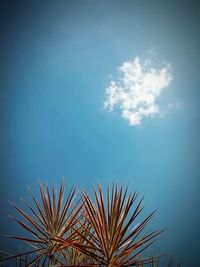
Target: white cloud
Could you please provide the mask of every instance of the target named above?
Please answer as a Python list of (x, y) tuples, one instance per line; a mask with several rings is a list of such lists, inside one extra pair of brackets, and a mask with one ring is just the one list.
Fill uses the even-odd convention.
[(162, 68), (158, 69), (152, 67), (152, 63), (150, 59), (148, 59), (142, 62), (137, 56), (133, 61), (127, 61), (122, 64), (119, 68), (119, 76), (118, 81), (112, 80), (109, 85), (106, 89), (106, 99), (104, 103), (104, 108), (111, 111), (115, 108), (119, 108), (121, 112), (121, 116), (127, 120), (131, 126), (137, 125), (141, 124), (142, 117), (148, 117), (160, 114), (160, 110), (158, 105), (156, 101), (159, 95), (160, 95), (164, 88), (168, 87), (172, 79), (172, 76), (170, 72), (170, 64), (164, 64)]

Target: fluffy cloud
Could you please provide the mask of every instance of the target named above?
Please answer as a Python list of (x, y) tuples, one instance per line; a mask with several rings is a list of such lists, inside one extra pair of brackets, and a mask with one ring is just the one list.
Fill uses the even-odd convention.
[(119, 108), (121, 112), (121, 116), (127, 120), (131, 126), (137, 125), (141, 124), (142, 117), (148, 117), (153, 116), (160, 113), (160, 109), (156, 101), (158, 97), (161, 93), (164, 88), (168, 87), (172, 79), (170, 71), (170, 64), (164, 64), (163, 68), (157, 69), (152, 67), (152, 62), (148, 59), (143, 62), (137, 57), (132, 61), (127, 61), (122, 64), (119, 68), (119, 79), (116, 81), (112, 80), (109, 85), (106, 89), (106, 99), (104, 103), (104, 108), (111, 111), (115, 108)]

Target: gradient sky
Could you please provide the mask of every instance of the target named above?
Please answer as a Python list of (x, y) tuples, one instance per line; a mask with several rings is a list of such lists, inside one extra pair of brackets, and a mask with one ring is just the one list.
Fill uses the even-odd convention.
[[(146, 211), (158, 209), (158, 213), (151, 224), (154, 229), (168, 228), (152, 249), (153, 253), (165, 252), (174, 255), (176, 261), (183, 261), (185, 266), (194, 266), (198, 259), (199, 233), (198, 224), (199, 206), (198, 202), (199, 186), (199, 161), (198, 156), (199, 140), (199, 97), (198, 93), (199, 83), (198, 55), (199, 51), (199, 6), (198, 1), (117, 1), (2, 1), (0, 13), (1, 26), (0, 30), (1, 42), (0, 79), (0, 175), (0, 184), (1, 200), (0, 221), (1, 233), (14, 233), (20, 230), (6, 215), (15, 213), (8, 203), (8, 199), (20, 205), (19, 196), (30, 199), (27, 190), (27, 184), (37, 193), (38, 180), (59, 183), (64, 175), (69, 185), (75, 184), (80, 188), (88, 189), (99, 181), (105, 186), (114, 181), (128, 185), (131, 190), (138, 189), (145, 198)], [(139, 126), (130, 126), (117, 109), (110, 112), (104, 109), (105, 91), (112, 79), (118, 79), (117, 68), (127, 61), (133, 60), (136, 56), (143, 59), (151, 58), (155, 68), (160, 68), (164, 61), (170, 63), (173, 79), (168, 87), (164, 89), (158, 100), (160, 108), (171, 107), (165, 115), (144, 118)], [(1, 249), (11, 248), (11, 243), (1, 239)]]

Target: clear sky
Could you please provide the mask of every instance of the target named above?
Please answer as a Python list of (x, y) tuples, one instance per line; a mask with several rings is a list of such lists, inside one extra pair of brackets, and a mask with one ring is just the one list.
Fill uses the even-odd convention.
[[(7, 233), (19, 231), (6, 215), (13, 212), (8, 203), (8, 199), (19, 204), (19, 196), (29, 197), (26, 189), (28, 185), (37, 193), (37, 180), (59, 183), (64, 175), (69, 185), (75, 184), (79, 188), (89, 189), (99, 181), (105, 186), (114, 181), (129, 186), (130, 190), (138, 189), (145, 198), (146, 211), (159, 209), (151, 225), (156, 229), (168, 228), (152, 249), (153, 253), (167, 252), (174, 255), (177, 261), (183, 261), (185, 266), (193, 266), (197, 261), (199, 241), (198, 222), (199, 206), (198, 202), (199, 186), (198, 180), (199, 170), (198, 150), (199, 146), (199, 91), (199, 46), (199, 6), (198, 1), (154, 1), (132, 0), (98, 1), (2, 1), (0, 16), (1, 23), (0, 34), (1, 38), (0, 83), (0, 153), (1, 232)], [(115, 82), (115, 94), (111, 96), (112, 90), (108, 90)], [(0, 248), (11, 247), (2, 240)], [(127, 73), (134, 76), (135, 80), (127, 80)], [(136, 74), (140, 66), (143, 73)], [(142, 101), (138, 100), (142, 91)]]

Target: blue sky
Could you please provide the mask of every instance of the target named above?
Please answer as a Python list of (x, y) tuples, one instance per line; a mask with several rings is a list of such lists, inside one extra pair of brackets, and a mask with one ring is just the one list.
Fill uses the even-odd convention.
[[(105, 186), (114, 180), (129, 186), (130, 190), (139, 189), (141, 194), (145, 194), (145, 204), (148, 210), (158, 209), (158, 213), (152, 223), (153, 228), (169, 228), (154, 247), (153, 252), (166, 252), (174, 255), (177, 261), (182, 260), (188, 265), (197, 261), (198, 231), (197, 218), (199, 213), (198, 198), (198, 167), (199, 105), (198, 54), (198, 2), (192, 1), (85, 1), (23, 1), (4, 3), (1, 10), (1, 76), (0, 115), (1, 131), (0, 135), (1, 157), (1, 232), (19, 231), (7, 217), (7, 213), (12, 213), (8, 200), (19, 204), (18, 195), (28, 197), (26, 189), (28, 184), (36, 193), (38, 180), (59, 183), (64, 175), (69, 184), (88, 189), (99, 181)], [(118, 68), (126, 61), (132, 62), (137, 56), (142, 60), (151, 59), (153, 68), (160, 70), (169, 62), (173, 79), (155, 100), (161, 111), (167, 110), (166, 114), (155, 114), (151, 117), (143, 117), (140, 124), (130, 126), (128, 121), (122, 117), (119, 105), (111, 111), (104, 109), (107, 89), (111, 81), (120, 79)]]

